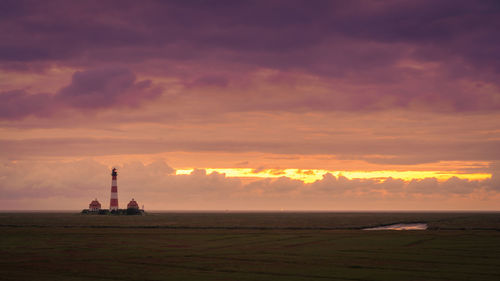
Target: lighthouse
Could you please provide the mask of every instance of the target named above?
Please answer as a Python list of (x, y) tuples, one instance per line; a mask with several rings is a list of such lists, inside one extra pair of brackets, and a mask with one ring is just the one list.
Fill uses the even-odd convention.
[(118, 202), (117, 183), (117, 175), (116, 168), (113, 168), (111, 173), (112, 177), (111, 195), (110, 198), (110, 211), (117, 210), (118, 210)]

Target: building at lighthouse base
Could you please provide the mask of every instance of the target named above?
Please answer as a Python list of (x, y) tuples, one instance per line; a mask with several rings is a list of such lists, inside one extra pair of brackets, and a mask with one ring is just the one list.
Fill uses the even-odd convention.
[(97, 199), (96, 197), (96, 199), (92, 201), (89, 205), (89, 212), (99, 212), (101, 209), (101, 205)]
[(138, 203), (133, 198), (127, 205), (127, 209), (112, 209), (114, 210), (101, 209), (101, 205), (96, 199), (89, 204), (89, 209), (85, 209), (80, 213), (85, 214), (110, 215), (143, 215), (145, 214), (144, 209), (140, 209)]

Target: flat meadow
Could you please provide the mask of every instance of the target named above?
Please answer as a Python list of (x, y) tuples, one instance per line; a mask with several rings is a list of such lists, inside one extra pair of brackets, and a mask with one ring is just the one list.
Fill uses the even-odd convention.
[[(26, 213), (0, 213), (0, 275), (2, 280), (500, 280), (500, 213), (487, 213), (435, 212), (431, 213), (371, 212), (184, 212), (149, 213), (144, 216), (109, 216), (81, 215), (77, 213)], [(427, 222), (430, 229), (422, 231), (367, 231), (362, 228), (399, 223), (416, 223)]]

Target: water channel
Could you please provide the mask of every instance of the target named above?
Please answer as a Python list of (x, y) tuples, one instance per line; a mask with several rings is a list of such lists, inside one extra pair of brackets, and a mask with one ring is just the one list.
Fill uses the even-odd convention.
[(426, 223), (399, 223), (401, 224), (396, 224), (380, 226), (377, 227), (365, 228), (362, 230), (427, 230), (428, 226)]

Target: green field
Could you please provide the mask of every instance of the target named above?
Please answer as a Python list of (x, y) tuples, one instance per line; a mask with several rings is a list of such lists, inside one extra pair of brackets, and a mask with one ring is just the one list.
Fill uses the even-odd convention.
[[(66, 213), (0, 213), (0, 276), (0, 280), (500, 280), (500, 213), (268, 213), (237, 213), (231, 212), (209, 213), (175, 213), (171, 212), (136, 216), (95, 216)], [(431, 229), (426, 231), (364, 231), (360, 228), (402, 222), (428, 222)]]

